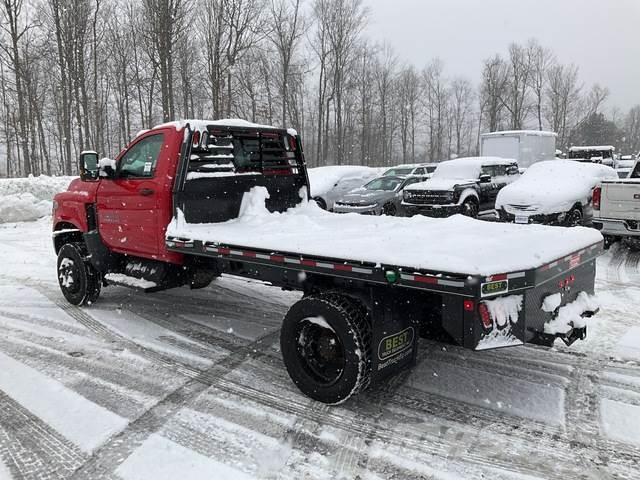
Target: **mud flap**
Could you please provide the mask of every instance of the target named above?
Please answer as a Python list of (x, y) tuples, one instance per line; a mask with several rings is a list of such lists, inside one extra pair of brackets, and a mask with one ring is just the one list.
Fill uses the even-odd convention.
[(375, 384), (390, 376), (398, 373), (412, 366), (416, 363), (419, 315), (424, 313), (424, 305), (417, 301), (415, 295), (408, 295), (400, 289), (379, 288), (371, 292), (372, 348), (371, 383)]

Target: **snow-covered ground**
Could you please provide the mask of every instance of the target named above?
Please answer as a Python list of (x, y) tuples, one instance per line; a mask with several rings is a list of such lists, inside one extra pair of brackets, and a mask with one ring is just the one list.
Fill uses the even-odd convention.
[(0, 479), (64, 478), (147, 479), (234, 479), (257, 478), (309, 479), (575, 479), (640, 478), (640, 254), (617, 245), (598, 260), (598, 289), (602, 313), (591, 322), (588, 339), (568, 349), (559, 343), (552, 350), (529, 346), (482, 352), (474, 352), (422, 341), (417, 367), (339, 407), (329, 407), (304, 397), (289, 380), (278, 351), (279, 323), (299, 294), (282, 292), (256, 282), (223, 278), (203, 290), (178, 289), (146, 295), (118, 287), (105, 288), (99, 301), (88, 309), (67, 305), (56, 285), (49, 217), (32, 222), (0, 223)]

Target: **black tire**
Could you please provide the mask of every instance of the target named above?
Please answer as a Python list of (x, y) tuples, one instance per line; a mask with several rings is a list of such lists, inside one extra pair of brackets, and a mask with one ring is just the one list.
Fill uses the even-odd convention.
[(285, 316), (281, 332), (280, 341), (284, 363), (292, 380), (304, 394), (315, 400), (328, 404), (339, 404), (367, 388), (370, 382), (371, 372), (371, 330), (367, 312), (358, 302), (346, 296), (334, 293), (307, 296), (293, 305)]
[(603, 235), (604, 239), (604, 243), (603, 247), (606, 251), (607, 250), (615, 243), (621, 239), (618, 237), (607, 235)]
[(397, 209), (395, 205), (396, 204), (390, 203), (383, 205), (382, 215), (392, 216), (396, 216), (397, 212)]
[(319, 207), (323, 209), (323, 210), (327, 210), (327, 206), (325, 201), (323, 198), (319, 197), (314, 197), (313, 199)]
[(77, 305), (90, 304), (96, 301), (99, 296), (101, 288), (101, 279), (99, 274), (89, 262), (85, 261), (86, 254), (84, 245), (80, 243), (68, 243), (62, 246), (58, 254), (57, 267), (57, 275), (60, 288), (64, 296), (70, 304)]
[(479, 205), (475, 198), (469, 197), (463, 202), (461, 212), (464, 215), (473, 218), (477, 218), (479, 213)]
[(583, 215), (581, 209), (577, 207), (573, 207), (567, 214), (565, 218), (565, 226), (570, 227), (579, 226), (583, 225)]

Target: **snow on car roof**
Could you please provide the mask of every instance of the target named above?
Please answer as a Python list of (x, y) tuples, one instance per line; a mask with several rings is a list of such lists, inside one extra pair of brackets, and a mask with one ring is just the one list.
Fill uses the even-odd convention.
[[(280, 128), (268, 125), (263, 125), (254, 123), (241, 119), (231, 118), (233, 119), (206, 120), (198, 119), (188, 119), (169, 122), (154, 126), (154, 129), (158, 128), (173, 127), (177, 130), (181, 130), (188, 124), (195, 130), (204, 130), (209, 126), (239, 127), (240, 128), (254, 128), (265, 129), (282, 130)], [(295, 129), (287, 129), (288, 133), (293, 136), (298, 135)]]
[(382, 169), (364, 166), (344, 165), (337, 166), (328, 166), (316, 167), (308, 169), (308, 174), (312, 196), (322, 195), (331, 190), (336, 183), (341, 180), (347, 178), (353, 179), (358, 178), (362, 180), (362, 184), (379, 175)]
[(519, 225), (475, 220), (460, 215), (439, 219), (416, 216), (412, 218), (384, 216), (377, 217), (355, 214), (335, 214), (322, 210), (313, 202), (305, 201), (283, 213), (270, 213), (264, 205), (269, 194), (265, 187), (254, 187), (243, 199), (239, 217), (223, 223), (203, 224), (187, 224), (180, 211), (168, 227), (166, 235), (277, 252), (408, 267), (408, 272), (414, 269), (469, 275), (489, 275), (519, 271), (539, 266), (601, 241), (602, 237), (598, 230), (583, 227), (561, 228), (537, 225)]
[(424, 182), (414, 183), (406, 188), (410, 190), (419, 190), (431, 188), (438, 189), (447, 189), (454, 185), (447, 180), (473, 180), (478, 179), (483, 166), (496, 165), (512, 165), (518, 162), (513, 159), (507, 159), (499, 157), (494, 157), (486, 156), (484, 157), (466, 157), (440, 162), (432, 175), (431, 179)]
[(527, 205), (535, 208), (535, 214), (544, 213), (548, 214), (568, 211), (574, 205), (579, 202), (587, 202), (593, 188), (599, 181), (607, 179), (617, 179), (618, 175), (614, 169), (606, 165), (557, 159), (534, 163), (519, 179), (499, 191), (496, 201), (496, 209), (501, 208), (505, 205)]
[(615, 151), (615, 147), (610, 145), (606, 146), (573, 146), (569, 148), (569, 151), (575, 152), (576, 151), (590, 151), (611, 150)]
[(549, 131), (531, 130), (510, 130), (508, 131), (500, 131), (484, 133), (480, 137), (502, 136), (519, 135), (525, 134), (523, 135), (540, 136), (550, 136), (557, 137), (557, 133)]

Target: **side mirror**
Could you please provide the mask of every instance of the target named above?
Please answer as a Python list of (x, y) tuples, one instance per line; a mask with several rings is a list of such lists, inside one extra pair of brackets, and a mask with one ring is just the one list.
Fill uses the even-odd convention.
[(490, 183), (491, 181), (491, 175), (487, 174), (481, 174), (479, 178), (479, 182), (482, 183)]
[(80, 176), (81, 180), (86, 181), (92, 181), (97, 180), (99, 167), (98, 166), (98, 156), (97, 152), (93, 151), (84, 151), (80, 153), (79, 164), (79, 168)]
[(519, 174), (519, 170), (517, 166), (513, 165), (512, 165), (507, 168), (507, 175), (515, 175)]

